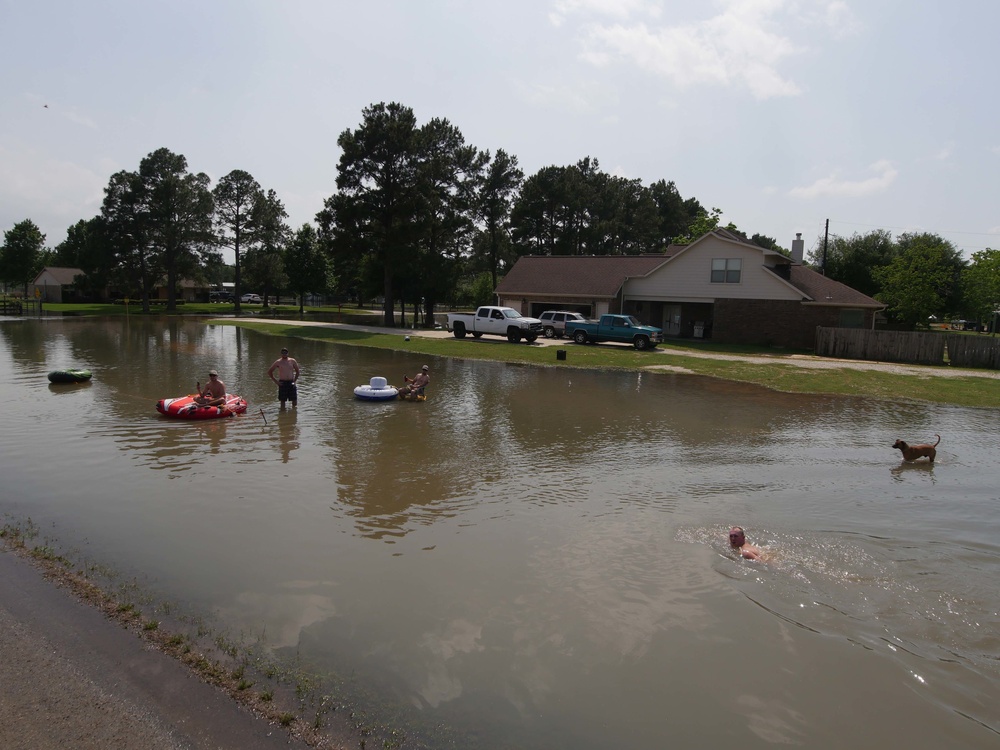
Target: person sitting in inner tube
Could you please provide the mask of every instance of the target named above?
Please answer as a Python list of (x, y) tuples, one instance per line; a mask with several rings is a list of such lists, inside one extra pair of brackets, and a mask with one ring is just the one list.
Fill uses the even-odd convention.
[(226, 387), (224, 383), (218, 378), (218, 372), (213, 369), (208, 372), (209, 380), (203, 391), (198, 382), (199, 392), (194, 398), (195, 402), (201, 406), (220, 406), (225, 403)]
[(417, 395), (423, 395), (424, 389), (429, 382), (429, 367), (425, 363), (422, 367), (420, 372), (412, 379), (404, 375), (404, 381), (408, 383), (399, 389), (399, 395), (402, 397), (412, 394)]

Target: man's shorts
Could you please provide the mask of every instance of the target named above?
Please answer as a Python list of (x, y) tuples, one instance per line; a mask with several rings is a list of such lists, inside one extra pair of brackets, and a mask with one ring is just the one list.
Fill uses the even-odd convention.
[(280, 401), (284, 401), (289, 400), (294, 402), (297, 401), (297, 388), (294, 381), (279, 381), (278, 390), (278, 397)]

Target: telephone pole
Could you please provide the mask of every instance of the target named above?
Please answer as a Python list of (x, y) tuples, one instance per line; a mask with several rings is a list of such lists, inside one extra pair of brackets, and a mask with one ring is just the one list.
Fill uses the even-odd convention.
[(826, 276), (827, 256), (828, 237), (829, 229), (829, 219), (827, 219), (825, 223), (825, 230), (823, 247), (823, 251), (822, 274)]

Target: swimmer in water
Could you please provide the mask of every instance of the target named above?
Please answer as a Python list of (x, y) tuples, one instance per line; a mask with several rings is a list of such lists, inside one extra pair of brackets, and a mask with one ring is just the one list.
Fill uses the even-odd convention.
[(729, 531), (729, 540), (731, 547), (739, 551), (742, 557), (749, 560), (761, 560), (761, 552), (759, 548), (750, 544), (746, 541), (744, 529), (738, 526), (734, 526)]

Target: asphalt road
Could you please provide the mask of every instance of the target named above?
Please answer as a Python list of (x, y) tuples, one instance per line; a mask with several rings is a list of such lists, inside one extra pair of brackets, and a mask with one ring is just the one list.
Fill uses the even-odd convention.
[(88, 604), (83, 603), (44, 578), (34, 566), (10, 552), (0, 550), (0, 748), (7, 750), (109, 750), (271, 750), (308, 747), (290, 736), (285, 729), (252, 714), (220, 690), (202, 681), (183, 664), (154, 649)]

